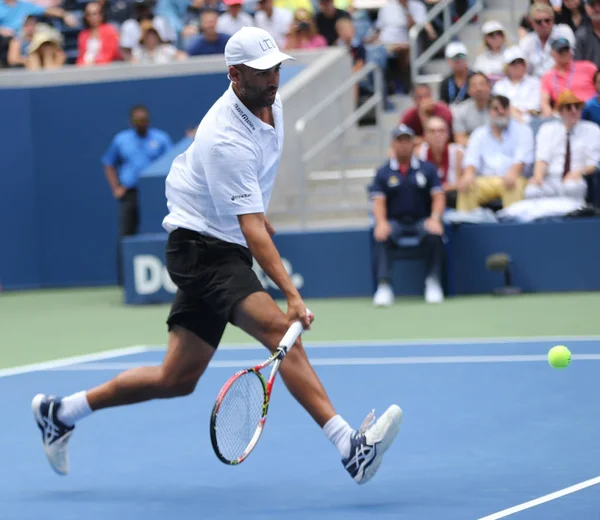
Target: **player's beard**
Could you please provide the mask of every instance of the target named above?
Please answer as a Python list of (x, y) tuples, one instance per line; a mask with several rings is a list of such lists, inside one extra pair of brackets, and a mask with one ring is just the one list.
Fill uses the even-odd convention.
[[(261, 90), (244, 87), (242, 87), (239, 92), (242, 99), (244, 99), (250, 109), (270, 107), (274, 102), (275, 97), (272, 95), (274, 87), (269, 87), (266, 89)], [(276, 94), (276, 87), (275, 92)]]

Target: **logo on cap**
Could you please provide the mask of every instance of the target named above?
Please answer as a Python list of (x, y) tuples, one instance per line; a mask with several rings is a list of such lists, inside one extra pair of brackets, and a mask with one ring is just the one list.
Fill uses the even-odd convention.
[(260, 46), (263, 51), (266, 52), (269, 50), (272, 50), (276, 48), (275, 44), (273, 40), (266, 38), (268, 39), (264, 39), (260, 42)]

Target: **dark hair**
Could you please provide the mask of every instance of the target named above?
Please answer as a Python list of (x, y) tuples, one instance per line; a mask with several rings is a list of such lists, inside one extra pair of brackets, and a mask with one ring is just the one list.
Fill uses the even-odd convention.
[(427, 88), (431, 93), (431, 88), (429, 84), (425, 83), (417, 83), (412, 87), (411, 94), (414, 95), (414, 94), (418, 88)]
[(468, 78), (467, 82), (469, 85), (470, 87), (470, 83), (475, 77), (480, 76), (484, 78), (488, 84), (489, 86), (491, 83), (491, 82), (487, 75), (480, 71), (476, 71)]
[(508, 97), (498, 94), (496, 94), (491, 96), (488, 105), (489, 107), (495, 101), (497, 101), (504, 109), (508, 109), (510, 105), (510, 101)]
[(139, 104), (138, 105), (134, 105), (130, 110), (129, 114), (130, 118), (132, 118), (134, 113), (138, 111), (143, 111), (149, 114), (149, 110), (148, 109), (145, 105)]

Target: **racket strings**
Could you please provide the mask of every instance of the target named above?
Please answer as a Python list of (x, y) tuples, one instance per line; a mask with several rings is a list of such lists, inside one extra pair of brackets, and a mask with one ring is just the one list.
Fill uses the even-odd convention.
[(252, 439), (262, 416), (264, 399), (264, 388), (260, 376), (254, 372), (249, 372), (236, 379), (226, 393), (220, 406), (216, 422), (216, 438), (219, 450), (224, 457), (229, 460), (235, 460), (242, 456)]

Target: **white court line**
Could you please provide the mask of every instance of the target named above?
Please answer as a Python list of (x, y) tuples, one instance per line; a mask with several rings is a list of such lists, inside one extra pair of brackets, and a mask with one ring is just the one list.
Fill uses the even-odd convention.
[[(310, 349), (326, 348), (387, 347), (429, 346), (484, 345), (495, 345), (505, 343), (517, 343), (566, 342), (570, 343), (592, 341), (600, 341), (600, 336), (593, 336), (547, 336), (525, 337), (481, 338), (443, 339), (429, 339), (404, 341), (392, 340), (373, 341), (351, 340), (344, 340), (314, 343), (306, 342), (305, 346)], [(23, 374), (98, 360), (108, 359), (151, 351), (162, 351), (166, 350), (166, 345), (138, 345), (129, 347), (109, 350), (97, 353), (52, 360), (44, 362), (18, 366), (4, 369), (0, 369), (0, 378)], [(264, 350), (264, 347), (256, 343), (246, 344), (224, 344), (218, 349), (227, 350)]]
[(592, 486), (600, 483), (600, 476), (555, 492), (530, 501), (493, 514), (479, 519), (477, 520), (497, 520), (509, 516), (513, 514), (539, 505), (556, 499)]
[[(436, 356), (404, 357), (369, 357), (347, 358), (313, 358), (310, 363), (314, 366), (357, 366), (380, 365), (425, 364), (448, 364), (473, 363), (538, 362), (542, 361), (547, 362), (547, 355), (506, 355), (504, 356)], [(144, 364), (157, 367), (158, 362), (144, 363), (129, 362), (109, 363), (95, 363), (70, 365), (48, 369), (54, 371), (106, 371), (115, 370), (119, 371), (137, 367)], [(209, 368), (244, 368), (254, 366), (264, 361), (263, 359), (229, 360), (214, 360), (209, 364)], [(573, 360), (600, 360), (600, 354), (586, 354), (573, 356)]]
[(101, 352), (83, 355), (64, 358), (43, 362), (25, 365), (4, 369), (0, 369), (0, 378), (16, 375), (46, 370), (50, 370), (63, 367), (89, 362), (98, 361), (142, 353), (147, 351), (146, 346), (133, 346), (118, 349), (114, 349)]
[[(408, 340), (341, 340), (318, 342), (311, 342), (309, 336), (305, 336), (304, 343), (305, 348), (312, 349), (335, 348), (409, 347), (416, 346), (435, 346), (480, 345), (484, 346), (511, 343), (533, 344), (545, 342), (557, 343), (564, 342), (572, 343), (577, 342), (600, 341), (600, 336), (593, 336), (546, 336), (524, 337), (482, 338), (436, 339)], [(264, 350), (263, 346), (255, 342), (253, 343), (223, 344), (219, 346), (219, 350)], [(145, 345), (147, 351), (162, 351), (166, 350), (166, 345)]]

